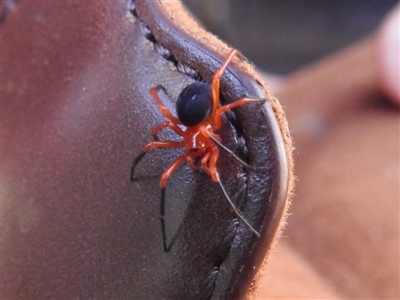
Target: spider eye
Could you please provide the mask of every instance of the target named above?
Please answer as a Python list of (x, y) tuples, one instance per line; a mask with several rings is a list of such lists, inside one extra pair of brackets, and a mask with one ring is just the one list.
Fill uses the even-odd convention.
[(176, 107), (178, 117), (183, 124), (187, 126), (193, 126), (198, 124), (211, 114), (210, 113), (212, 108), (212, 90), (210, 84), (200, 82), (196, 82), (189, 85), (183, 89), (179, 96), (177, 100)]

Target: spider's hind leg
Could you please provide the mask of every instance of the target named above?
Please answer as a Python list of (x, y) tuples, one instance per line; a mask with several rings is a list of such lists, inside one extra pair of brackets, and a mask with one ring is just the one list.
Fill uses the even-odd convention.
[(174, 131), (177, 135), (181, 136), (181, 137), (185, 135), (185, 132), (177, 125), (169, 121), (165, 122), (164, 122), (155, 127), (151, 130), (151, 134), (154, 140), (157, 140), (157, 133), (163, 129), (165, 128), (169, 128)]
[(171, 121), (172, 123), (181, 125), (182, 123), (178, 118), (174, 117), (171, 113), (165, 106), (161, 100), (158, 95), (158, 91), (161, 90), (165, 91), (165, 88), (162, 86), (160, 85), (154, 88), (151, 88), (149, 92), (155, 101), (159, 109), (164, 116), (165, 117)]
[(213, 116), (212, 115), (215, 126), (218, 130), (222, 125), (222, 114), (232, 109), (246, 104), (253, 103), (263, 104), (268, 100), (266, 99), (262, 99), (246, 98), (242, 98), (237, 100), (236, 101), (220, 107), (218, 108)]

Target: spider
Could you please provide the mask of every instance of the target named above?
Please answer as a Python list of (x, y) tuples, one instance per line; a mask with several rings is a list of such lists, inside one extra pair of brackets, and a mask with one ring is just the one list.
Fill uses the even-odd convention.
[[(134, 171), (136, 166), (149, 150), (156, 148), (185, 148), (184, 153), (172, 162), (162, 174), (160, 182), (161, 191), (160, 212), (164, 252), (168, 252), (165, 229), (164, 216), (165, 193), (167, 180), (172, 174), (182, 163), (186, 162), (193, 170), (197, 169), (194, 160), (199, 159), (201, 168), (211, 177), (213, 181), (219, 184), (227, 201), (232, 208), (237, 217), (249, 227), (255, 235), (259, 237), (260, 235), (244, 217), (231, 200), (226, 190), (222, 184), (217, 169), (217, 163), (219, 155), (219, 147), (231, 155), (242, 164), (246, 167), (250, 168), (250, 166), (221, 143), (221, 137), (216, 133), (222, 126), (222, 115), (229, 110), (250, 103), (264, 103), (266, 99), (258, 99), (242, 98), (232, 103), (221, 106), (219, 96), (220, 79), (229, 64), (238, 52), (233, 48), (219, 69), (214, 73), (211, 85), (203, 82), (195, 82), (190, 84), (184, 88), (178, 97), (176, 104), (176, 109), (178, 117), (173, 116), (169, 110), (163, 104), (158, 95), (160, 89), (165, 90), (161, 85), (150, 89), (150, 93), (164, 117), (166, 117), (169, 121), (164, 122), (152, 129), (151, 133), (154, 140), (150, 142), (144, 147), (139, 155), (134, 159), (131, 171), (131, 180), (134, 181)], [(179, 141), (158, 141), (156, 137), (157, 133), (165, 128), (169, 128), (183, 139)]]

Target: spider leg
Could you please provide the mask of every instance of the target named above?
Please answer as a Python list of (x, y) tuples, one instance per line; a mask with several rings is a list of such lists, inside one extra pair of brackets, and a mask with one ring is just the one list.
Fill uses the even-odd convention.
[(186, 156), (186, 160), (187, 164), (194, 170), (197, 170), (197, 167), (194, 163), (192, 157), (188, 156)]
[(231, 150), (220, 142), (213, 136), (215, 135), (210, 135), (210, 138), (219, 146), (224, 150), (234, 157), (236, 160), (247, 168), (251, 169), (253, 168), (249, 165), (243, 160), (238, 156)]
[(216, 174), (217, 181), (219, 184), (224, 194), (225, 198), (234, 211), (237, 217), (244, 222), (249, 229), (253, 231), (254, 234), (258, 237), (260, 237), (261, 236), (259, 232), (254, 229), (251, 225), (244, 217), (240, 211), (239, 211), (231, 200), (227, 192), (221, 182), (219, 176), (220, 175), (216, 172), (215, 176)]
[[(219, 153), (218, 148), (214, 147), (211, 151), (206, 154), (207, 155), (208, 155), (207, 159), (209, 163), (207, 167), (213, 180), (216, 182), (218, 182), (224, 194), (225, 198), (234, 211), (237, 217), (241, 220), (259, 237), (260, 237), (260, 233), (258, 233), (244, 217), (231, 200), (227, 192), (221, 182), (219, 176), (219, 174), (216, 169), (216, 163), (218, 159)], [(203, 164), (203, 159), (202, 162)]]
[(183, 141), (178, 142), (172, 141), (151, 141), (146, 145), (138, 156), (137, 155), (133, 161), (133, 162), (131, 170), (131, 174), (130, 178), (132, 182), (134, 179), (134, 171), (136, 166), (145, 155), (148, 151), (154, 148), (177, 148), (184, 147), (184, 145)]
[(209, 151), (202, 157), (201, 162), (201, 166), (204, 171), (211, 176), (211, 172), (208, 165), (208, 162), (212, 153), (213, 152)]
[[(217, 182), (219, 180), (217, 176), (217, 169), (216, 164), (218, 160), (219, 155), (219, 151), (217, 147), (214, 145), (213, 145), (210, 151), (206, 153), (204, 161), (205, 168), (208, 172), (213, 180), (213, 181)], [(202, 162), (203, 164), (203, 159)]]
[(249, 165), (243, 160), (238, 156), (231, 150), (220, 142), (220, 139), (218, 135), (214, 133), (209, 132), (208, 130), (203, 127), (201, 127), (200, 130), (201, 131), (203, 135), (207, 136), (210, 138), (219, 146), (224, 150), (234, 157), (237, 161), (246, 167), (251, 169), (253, 168)]
[(152, 96), (156, 102), (157, 105), (163, 115), (173, 123), (176, 124), (180, 125), (182, 124), (180, 120), (172, 115), (171, 113), (165, 106), (161, 100), (158, 95), (158, 91), (161, 89), (165, 90), (162, 86), (158, 86), (150, 89), (149, 92)]
[(166, 242), (165, 222), (164, 218), (165, 214), (165, 196), (166, 184), (167, 180), (172, 174), (186, 159), (187, 158), (183, 155), (182, 155), (172, 162), (164, 172), (162, 173), (160, 183), (161, 190), (160, 211), (160, 215), (162, 234), (164, 252), (168, 252), (168, 248)]
[(222, 123), (221, 117), (223, 113), (234, 108), (250, 103), (258, 103), (262, 104), (266, 102), (268, 100), (266, 99), (260, 99), (246, 98), (242, 98), (234, 102), (223, 106), (218, 108), (214, 115), (213, 124), (214, 122), (214, 130), (218, 130), (221, 127)]
[(154, 140), (155, 139), (156, 141), (157, 136), (156, 136), (159, 131), (165, 128), (169, 128), (174, 131), (177, 135), (182, 136), (184, 136), (185, 133), (184, 132), (181, 128), (174, 123), (170, 122), (167, 121), (167, 122), (162, 123), (151, 130), (151, 134)]
[(211, 117), (213, 119), (218, 107), (219, 107), (219, 95), (220, 79), (226, 69), (228, 65), (237, 53), (236, 49), (232, 49), (225, 60), (221, 67), (214, 73), (212, 81), (212, 88), (213, 104), (212, 108)]

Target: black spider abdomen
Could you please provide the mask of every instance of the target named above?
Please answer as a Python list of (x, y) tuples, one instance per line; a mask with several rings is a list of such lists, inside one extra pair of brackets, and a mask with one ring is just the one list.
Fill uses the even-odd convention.
[(178, 117), (182, 123), (186, 126), (193, 126), (198, 124), (209, 116), (211, 112), (212, 106), (212, 89), (210, 85), (206, 83), (198, 82), (194, 82), (183, 89), (179, 96), (177, 100), (176, 107)]

